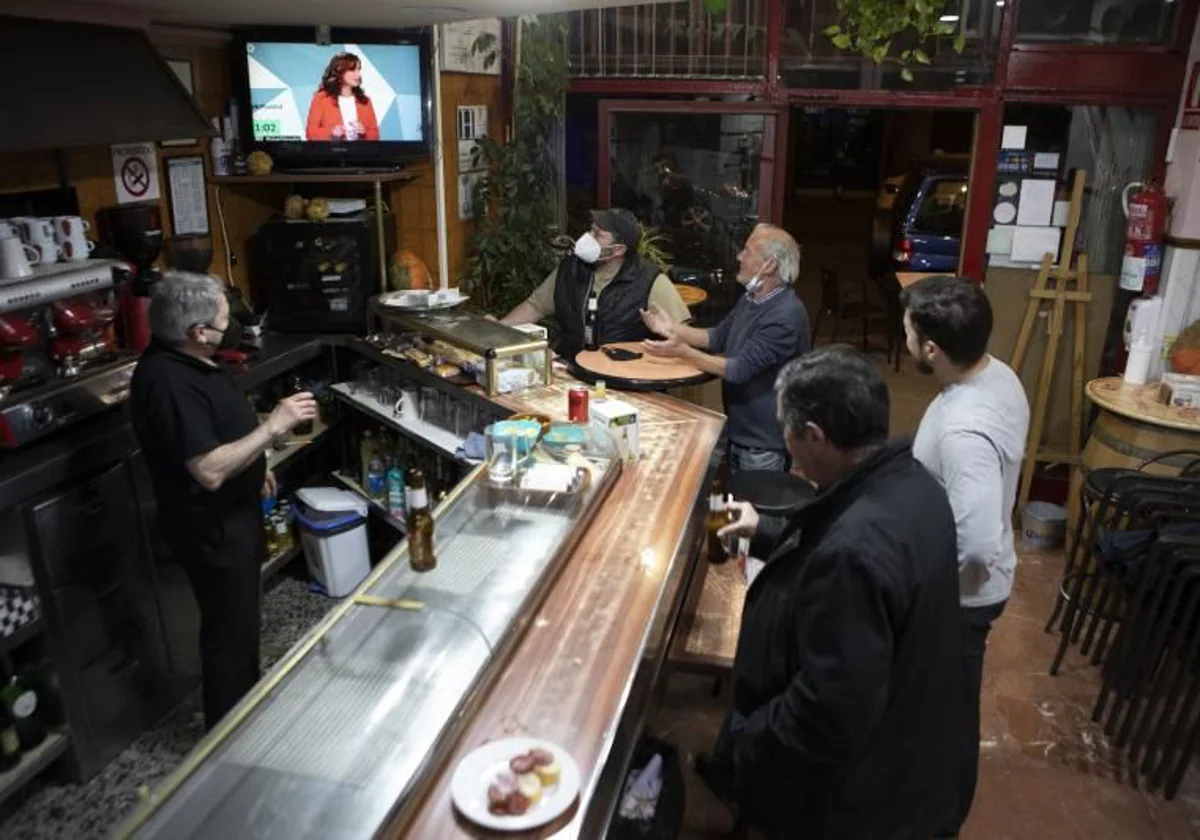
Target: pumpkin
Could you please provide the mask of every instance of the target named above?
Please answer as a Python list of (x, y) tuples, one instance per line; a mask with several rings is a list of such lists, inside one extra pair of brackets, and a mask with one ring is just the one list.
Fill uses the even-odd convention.
[(410, 250), (401, 250), (394, 253), (389, 279), (392, 290), (418, 290), (431, 288), (430, 273), (425, 263)]
[(305, 212), (305, 201), (301, 195), (294, 194), (287, 197), (284, 204), (284, 215), (287, 219), (296, 220), (303, 219)]
[(1197, 321), (1181, 332), (1172, 346), (1170, 356), (1172, 371), (1181, 374), (1200, 374), (1200, 321)]
[(273, 168), (273, 161), (267, 153), (260, 150), (249, 153), (246, 160), (247, 166), (250, 173), (255, 176), (264, 176), (270, 174)]
[(314, 198), (306, 203), (305, 214), (310, 221), (317, 222), (325, 221), (329, 215), (329, 209), (328, 202), (323, 198)]

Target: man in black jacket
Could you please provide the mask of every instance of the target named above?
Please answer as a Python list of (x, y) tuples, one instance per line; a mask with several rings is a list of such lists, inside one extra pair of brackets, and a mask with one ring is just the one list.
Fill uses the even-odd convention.
[(748, 504), (740, 504), (741, 519), (722, 536), (753, 535), (752, 555), (768, 559), (747, 593), (733, 676), (733, 701), (710, 773), (728, 772), (742, 817), (769, 837), (802, 840), (904, 840), (929, 837), (954, 808), (958, 721), (962, 703), (957, 557), (954, 518), (942, 486), (913, 458), (908, 441), (887, 442), (890, 399), (875, 363), (847, 346), (831, 346), (792, 361), (781, 370), (776, 386), (779, 413), (792, 461), (820, 488), (815, 499), (786, 522), (760, 518)]

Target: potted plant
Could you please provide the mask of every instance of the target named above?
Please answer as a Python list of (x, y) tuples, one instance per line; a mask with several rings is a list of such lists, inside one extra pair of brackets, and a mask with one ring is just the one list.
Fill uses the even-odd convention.
[[(954, 35), (958, 28), (954, 23), (941, 20), (950, 0), (837, 0), (839, 22), (826, 28), (824, 33), (837, 48), (860, 54), (877, 65), (892, 64), (901, 67), (900, 75), (908, 83), (914, 79), (910, 64), (928, 65), (933, 62), (922, 48), (931, 38)], [(959, 31), (952, 46), (957, 54), (965, 49), (965, 36)], [(900, 49), (902, 43), (910, 45)]]
[[(489, 137), (482, 138), (477, 149), (487, 170), (475, 188), (473, 214), (476, 225), (473, 250), (462, 285), (482, 310), (500, 315), (522, 301), (551, 270), (556, 262), (551, 242), (557, 226), (557, 196), (558, 174), (552, 142), (564, 116), (568, 71), (565, 23), (560, 15), (524, 16), (517, 19), (514, 76), (514, 108), (511, 138), (504, 145)], [(483, 55), (486, 67), (498, 58), (499, 47), (493, 34), (484, 34), (472, 45), (472, 52)]]

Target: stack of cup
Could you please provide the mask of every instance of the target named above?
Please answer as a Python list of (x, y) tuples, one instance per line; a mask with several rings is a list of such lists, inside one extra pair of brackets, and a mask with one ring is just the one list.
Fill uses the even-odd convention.
[(53, 218), (54, 235), (63, 258), (68, 261), (80, 261), (88, 259), (96, 244), (86, 238), (86, 233), (90, 226), (88, 222), (77, 216), (58, 216)]
[(57, 262), (60, 254), (60, 250), (55, 234), (55, 227), (52, 219), (32, 216), (14, 217), (11, 221), (15, 226), (22, 241), (38, 253), (38, 264), (45, 265)]
[(24, 243), (20, 237), (17, 225), (11, 220), (0, 220), (0, 278), (10, 280), (27, 278), (33, 273), (32, 266), (40, 263), (40, 253), (34, 248)]

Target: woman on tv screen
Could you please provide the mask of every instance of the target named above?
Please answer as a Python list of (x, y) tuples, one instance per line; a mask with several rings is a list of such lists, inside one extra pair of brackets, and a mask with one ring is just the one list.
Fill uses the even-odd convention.
[(344, 52), (335, 55), (328, 64), (311, 102), (306, 128), (306, 139), (310, 141), (379, 141), (379, 129), (373, 106), (361, 87), (361, 59), (352, 53)]

